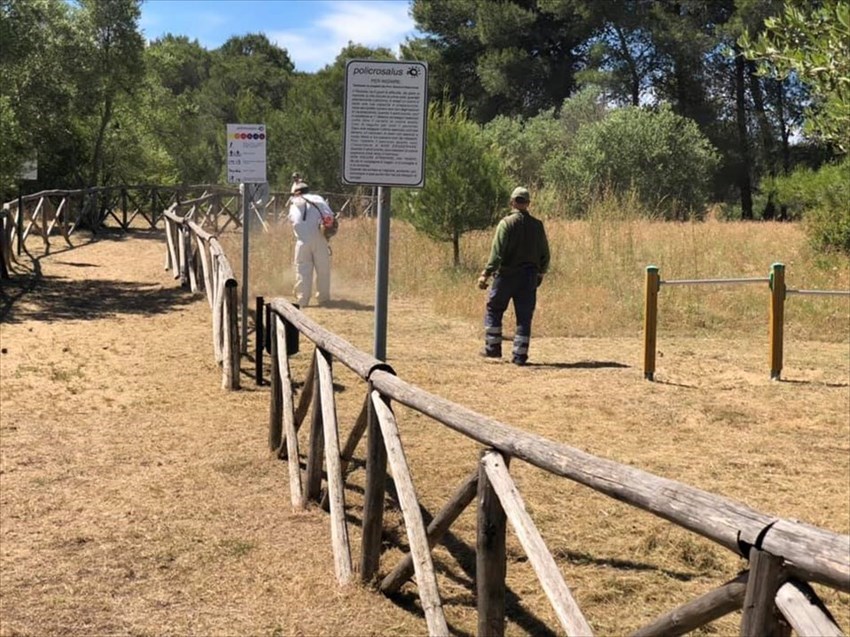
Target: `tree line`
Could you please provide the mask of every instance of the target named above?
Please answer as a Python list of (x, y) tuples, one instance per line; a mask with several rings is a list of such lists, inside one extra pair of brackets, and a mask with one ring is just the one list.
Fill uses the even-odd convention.
[[(426, 190), (402, 195), (401, 211), (415, 217), (426, 201), (433, 212), (434, 188), (477, 193), (475, 200), (453, 198), (455, 209), (497, 206), (500, 179), (519, 182), (549, 196), (555, 214), (580, 215), (589, 200), (606, 192), (635, 192), (648, 209), (670, 219), (700, 215), (708, 202), (724, 202), (730, 218), (792, 218), (799, 213), (786, 179), (811, 180), (791, 173), (833, 168), (850, 148), (850, 11), (845, 0), (411, 0), (410, 11), (423, 36), (404, 43), (400, 58), (428, 61), (431, 103)], [(38, 181), (28, 189), (143, 183), (222, 183), (225, 175), (225, 123), (265, 123), (270, 183), (285, 189), (294, 170), (307, 176), (315, 188), (340, 192), (340, 154), (343, 119), (344, 64), (349, 58), (396, 59), (392, 51), (349, 43), (331, 64), (314, 73), (296, 72), (288, 53), (257, 32), (233, 37), (212, 51), (179, 33), (146, 42), (139, 26), (141, 0), (0, 0), (0, 189), (5, 200), (13, 195), (22, 161), (38, 158)], [(439, 153), (453, 153), (462, 166), (488, 167), (481, 183), (459, 184), (457, 174), (441, 174)], [(471, 226), (488, 223), (497, 212), (487, 208)], [(439, 138), (441, 127), (466, 132)]]

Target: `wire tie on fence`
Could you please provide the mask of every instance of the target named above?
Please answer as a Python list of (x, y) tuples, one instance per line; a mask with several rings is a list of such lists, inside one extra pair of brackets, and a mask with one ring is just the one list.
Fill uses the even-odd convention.
[(779, 520), (774, 520), (763, 527), (756, 537), (754, 542), (751, 544), (742, 539), (740, 529), (737, 534), (737, 542), (739, 551), (744, 558), (748, 560), (750, 559), (750, 549), (755, 548), (758, 550), (762, 550), (764, 540), (768, 532)]

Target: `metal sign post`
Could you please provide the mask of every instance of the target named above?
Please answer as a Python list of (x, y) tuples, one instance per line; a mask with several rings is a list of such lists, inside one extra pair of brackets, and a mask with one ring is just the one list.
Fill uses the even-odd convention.
[(378, 186), (378, 231), (377, 240), (374, 356), (380, 360), (386, 360), (386, 348), (390, 213), (390, 186), (421, 188), (425, 180), (425, 147), (427, 116), (427, 63), (415, 61), (383, 61), (354, 59), (347, 62), (346, 72), (342, 178), (346, 184)]
[(242, 219), (242, 254), (241, 351), (244, 355), (248, 352), (247, 323), (249, 291), (249, 244), (251, 205), (257, 184), (266, 183), (266, 127), (261, 124), (227, 124), (227, 183), (239, 183), (241, 191)]

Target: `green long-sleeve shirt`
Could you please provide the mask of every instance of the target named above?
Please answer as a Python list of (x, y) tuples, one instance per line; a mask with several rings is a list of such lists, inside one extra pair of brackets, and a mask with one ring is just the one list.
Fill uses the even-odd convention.
[(541, 275), (548, 271), (550, 259), (550, 251), (543, 223), (528, 213), (516, 209), (499, 222), (492, 244), (489, 260), (484, 270), (489, 276), (496, 273), (507, 274), (529, 265), (534, 266)]

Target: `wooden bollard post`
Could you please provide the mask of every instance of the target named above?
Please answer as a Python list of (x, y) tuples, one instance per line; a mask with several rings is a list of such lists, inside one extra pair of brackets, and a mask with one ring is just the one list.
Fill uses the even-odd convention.
[(646, 267), (645, 290), (644, 329), (644, 376), (646, 380), (654, 380), (656, 353), (657, 311), (658, 294), (660, 287), (659, 267), (651, 265)]
[[(264, 307), (264, 324), (267, 326), (271, 325), (271, 306), (267, 304)], [(264, 343), (265, 351), (271, 354), (271, 345), (270, 334), (267, 328), (264, 333), (265, 338)]]
[(770, 339), (770, 378), (775, 381), (780, 379), (783, 363), (784, 302), (786, 297), (785, 274), (785, 266), (781, 263), (775, 263), (771, 265), (770, 282), (771, 295), (770, 308), (770, 325), (769, 329)]

